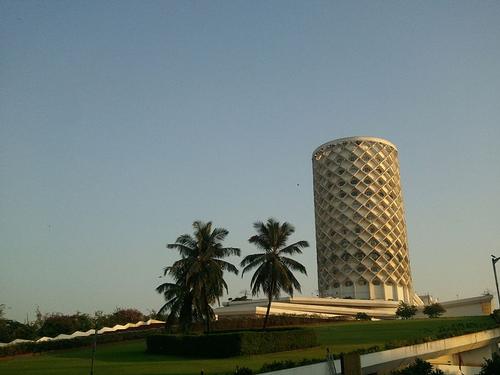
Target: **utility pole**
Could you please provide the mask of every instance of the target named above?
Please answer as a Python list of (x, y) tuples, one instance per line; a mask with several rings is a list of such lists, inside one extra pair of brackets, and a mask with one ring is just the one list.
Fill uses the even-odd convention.
[(96, 349), (97, 337), (98, 332), (97, 328), (97, 324), (95, 328), (94, 338), (92, 346), (92, 350), (91, 365), (90, 375), (93, 375), (94, 373), (94, 362)]
[(497, 293), (497, 300), (500, 308), (500, 293), (499, 289), (498, 280), (496, 269), (496, 264), (500, 259), (500, 257), (497, 257), (493, 255), (491, 255), (491, 257), (495, 280)]

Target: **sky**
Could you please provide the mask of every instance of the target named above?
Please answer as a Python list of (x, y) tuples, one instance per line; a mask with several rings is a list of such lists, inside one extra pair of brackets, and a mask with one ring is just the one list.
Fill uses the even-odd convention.
[[(316, 293), (317, 281), (311, 155), (316, 146), (336, 138), (360, 135), (383, 137), (398, 145), (414, 288), (444, 300), (476, 296), (495, 289), (490, 254), (500, 255), (500, 21), (500, 1), (302, 1), (0, 1), (0, 304), (5, 304), (7, 317), (20, 320), (33, 319), (37, 305), (43, 313), (110, 312), (119, 306), (158, 311), (164, 300), (155, 290), (163, 270), (180, 256), (165, 246), (184, 233), (191, 233), (193, 220), (213, 221), (215, 226), (229, 229), (226, 245), (241, 248), (243, 256), (257, 251), (248, 242), (254, 222), (272, 217), (292, 223), (297, 229), (291, 240), (308, 240), (311, 246), (298, 258), (306, 267), (309, 275), (300, 278), (303, 296)], [(249, 288), (250, 276), (227, 276), (230, 297), (237, 297)]]

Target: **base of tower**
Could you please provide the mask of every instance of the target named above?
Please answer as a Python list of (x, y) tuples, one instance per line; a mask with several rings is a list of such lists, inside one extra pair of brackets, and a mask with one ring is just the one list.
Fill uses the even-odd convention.
[[(326, 318), (340, 318), (353, 319), (360, 313), (364, 313), (370, 317), (378, 319), (396, 319), (395, 313), (400, 301), (350, 299), (311, 297), (287, 297), (272, 301), (270, 315), (279, 315), (310, 316)], [(440, 303), (448, 311), (442, 316), (466, 316), (489, 315), (491, 310), (492, 295), (443, 302)], [(267, 299), (225, 302), (222, 307), (215, 309), (215, 313), (219, 319), (239, 317), (262, 316), (266, 315)], [(422, 303), (418, 307), (417, 317), (424, 317), (421, 312), (424, 306), (420, 298), (415, 296)]]

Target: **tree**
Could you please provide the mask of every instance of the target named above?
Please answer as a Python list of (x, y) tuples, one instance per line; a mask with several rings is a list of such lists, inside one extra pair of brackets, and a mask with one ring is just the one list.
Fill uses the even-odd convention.
[(43, 322), (37, 333), (41, 336), (55, 337), (60, 334), (71, 334), (77, 331), (87, 331), (93, 327), (93, 322), (91, 316), (78, 312), (76, 314), (70, 315), (66, 315), (58, 313), (54, 313), (44, 317)]
[(143, 313), (137, 309), (133, 308), (126, 308), (116, 307), (115, 311), (111, 314), (110, 318), (112, 326), (119, 324), (123, 325), (129, 323), (136, 323), (140, 321), (144, 321), (145, 317)]
[(426, 315), (430, 318), (436, 318), (440, 316), (447, 310), (443, 308), (441, 304), (437, 303), (433, 303), (435, 304), (431, 304), (424, 307), (423, 312)]
[(22, 339), (31, 340), (36, 337), (36, 329), (33, 325), (29, 324), (24, 324), (14, 320), (0, 319), (0, 343), (7, 343), (16, 339)]
[(244, 267), (242, 274), (256, 268), (251, 280), (252, 295), (256, 295), (261, 291), (267, 296), (268, 302), (263, 328), (264, 330), (267, 325), (272, 299), (279, 297), (281, 290), (293, 297), (294, 290), (301, 291), (301, 286), (292, 271), (297, 271), (304, 274), (307, 274), (305, 267), (298, 262), (286, 256), (289, 255), (302, 254), (302, 249), (309, 246), (307, 241), (299, 241), (290, 245), (286, 245), (288, 238), (293, 234), (295, 230), (293, 226), (286, 222), (281, 224), (277, 221), (271, 218), (265, 223), (261, 222), (257, 222), (253, 225), (258, 234), (250, 237), (249, 242), (262, 251), (261, 253), (253, 254), (246, 256), (242, 261), (240, 266)]
[(402, 301), (401, 301), (396, 311), (396, 315), (401, 318), (406, 320), (411, 318), (416, 314), (417, 310), (416, 306), (412, 305), (410, 305)]
[(485, 358), (485, 362), (482, 364), (481, 369), (479, 375), (496, 375), (500, 374), (500, 356), (498, 353), (494, 352), (491, 359), (489, 359)]
[(191, 298), (191, 311), (201, 315), (205, 322), (205, 329), (208, 334), (210, 330), (210, 321), (215, 317), (211, 304), (218, 302), (224, 291), (228, 291), (227, 285), (223, 277), (225, 271), (238, 274), (237, 268), (232, 264), (221, 259), (233, 255), (240, 256), (240, 249), (231, 247), (223, 247), (222, 243), (229, 233), (225, 228), (212, 228), (212, 222), (204, 223), (196, 220), (193, 224), (194, 231), (193, 236), (186, 234), (179, 236), (174, 244), (168, 244), (167, 248), (178, 250), (182, 258), (165, 269), (165, 273), (174, 277), (174, 285), (165, 285), (160, 292), (166, 293), (166, 297), (176, 297), (180, 299), (174, 304), (173, 298), (167, 299), (167, 304), (171, 303), (168, 308), (178, 308), (177, 302), (188, 311), (179, 308), (179, 314), (189, 313), (187, 305)]
[(192, 290), (186, 284), (186, 278), (185, 271), (177, 269), (172, 269), (172, 267), (166, 267), (164, 271), (164, 275), (170, 274), (176, 282), (172, 283), (167, 282), (162, 284), (156, 288), (157, 292), (165, 294), (164, 295), (166, 302), (159, 310), (159, 314), (167, 313), (165, 325), (168, 330), (177, 320), (183, 333), (189, 333), (193, 321), (202, 318), (197, 306), (193, 306), (194, 303)]

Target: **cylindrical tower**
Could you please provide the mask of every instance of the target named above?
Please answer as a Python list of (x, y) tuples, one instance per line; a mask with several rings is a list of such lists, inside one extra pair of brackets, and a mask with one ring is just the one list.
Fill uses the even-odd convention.
[(321, 297), (330, 297), (365, 299), (401, 300), (412, 303), (413, 299), (412, 282), (408, 254), (407, 237), (399, 170), (398, 153), (396, 146), (384, 139), (369, 137), (350, 137), (335, 140), (322, 145), (313, 152), (313, 173), (319, 293)]

